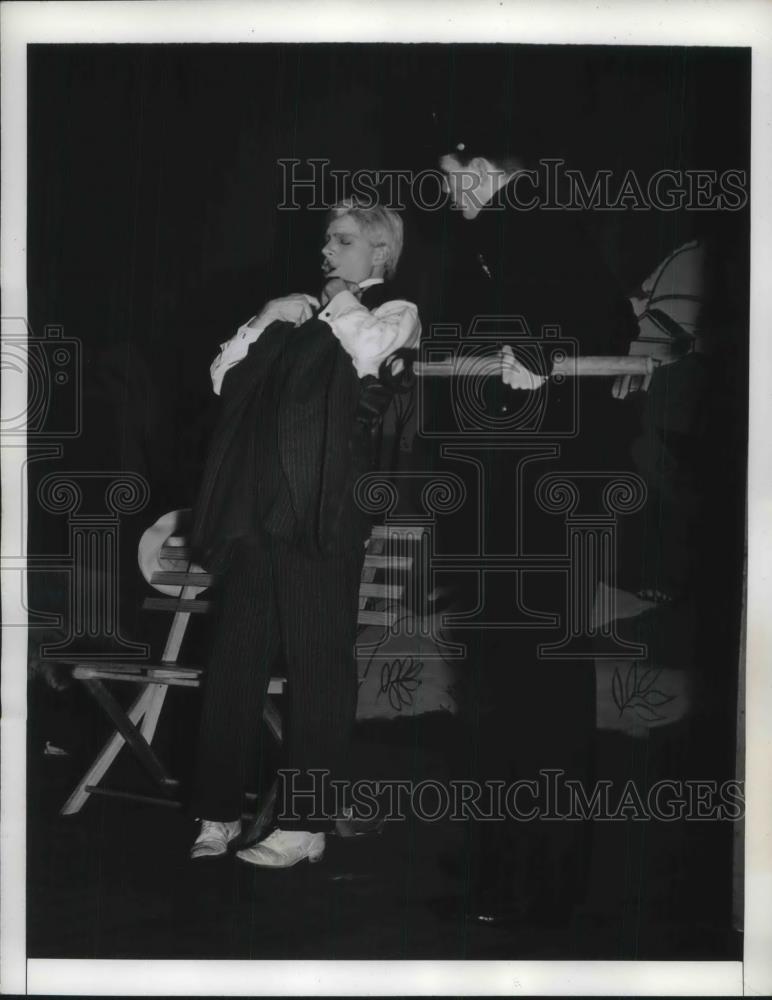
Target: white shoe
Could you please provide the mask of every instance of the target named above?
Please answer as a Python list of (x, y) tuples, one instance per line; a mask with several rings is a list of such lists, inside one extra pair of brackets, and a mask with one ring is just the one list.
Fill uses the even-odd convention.
[(212, 857), (226, 854), (230, 843), (241, 834), (241, 820), (226, 822), (202, 820), (200, 832), (191, 849), (190, 854), (191, 859), (203, 857)]
[(322, 859), (325, 848), (325, 834), (276, 829), (267, 837), (257, 844), (237, 852), (237, 857), (241, 860), (259, 867), (276, 868), (285, 868), (290, 867), (306, 859), (312, 864)]

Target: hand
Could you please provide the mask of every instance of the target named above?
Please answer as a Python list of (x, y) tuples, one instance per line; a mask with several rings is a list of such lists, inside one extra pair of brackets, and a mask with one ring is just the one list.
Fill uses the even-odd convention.
[(546, 380), (548, 376), (536, 374), (515, 359), (512, 349), (508, 344), (498, 351), (498, 357), (501, 364), (501, 370), (502, 380), (505, 384), (514, 389), (537, 390)]
[(361, 296), (361, 289), (357, 283), (348, 281), (339, 277), (334, 277), (327, 281), (322, 290), (320, 296), (321, 308), (325, 307), (336, 295), (343, 291), (347, 290), (358, 298)]
[[(625, 399), (628, 395), (639, 391), (646, 392), (650, 386), (652, 375), (619, 375), (612, 384), (612, 396), (617, 399)], [(676, 358), (670, 356), (671, 352), (668, 344), (637, 340), (630, 343), (629, 356), (646, 356), (653, 357), (661, 363), (672, 363)]]
[(612, 396), (617, 399), (624, 399), (630, 394), (640, 391), (645, 392), (648, 390), (651, 380), (651, 374), (645, 375), (623, 375), (617, 376), (612, 385)]
[(267, 303), (256, 319), (262, 323), (272, 322), (276, 320), (292, 323), (297, 326), (305, 322), (313, 316), (314, 310), (319, 309), (320, 305), (319, 300), (312, 296), (300, 293), (296, 293), (272, 300)]

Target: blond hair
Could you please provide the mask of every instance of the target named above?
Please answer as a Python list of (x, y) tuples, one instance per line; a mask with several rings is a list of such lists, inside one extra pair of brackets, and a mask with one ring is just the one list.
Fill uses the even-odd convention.
[(361, 203), (354, 198), (342, 200), (331, 208), (327, 222), (349, 215), (359, 226), (372, 245), (387, 247), (388, 257), (384, 265), (384, 275), (386, 279), (391, 279), (396, 271), (397, 265), (402, 252), (404, 240), (404, 229), (402, 219), (396, 212), (380, 206)]

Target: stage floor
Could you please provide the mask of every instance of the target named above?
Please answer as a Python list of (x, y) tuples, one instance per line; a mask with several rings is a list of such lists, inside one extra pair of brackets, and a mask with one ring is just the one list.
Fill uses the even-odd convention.
[[(323, 862), (278, 872), (255, 869), (231, 856), (190, 862), (187, 854), (197, 826), (179, 810), (93, 796), (77, 816), (60, 817), (58, 811), (82, 772), (88, 743), (68, 757), (44, 756), (42, 734), (33, 718), (30, 727), (27, 911), (29, 957), (192, 959), (740, 959), (742, 937), (731, 928), (731, 857), (715, 823), (595, 823), (590, 887), (587, 898), (563, 927), (529, 923), (507, 928), (480, 926), (467, 918), (464, 870), (451, 861), (464, 846), (465, 825), (447, 820), (431, 823), (414, 819), (387, 823), (381, 835), (349, 841), (330, 837)], [(458, 737), (457, 724), (449, 717), (426, 716), (407, 722), (359, 724), (357, 755), (364, 770), (413, 778), (447, 779), (450, 746)], [(621, 734), (598, 733), (598, 754), (607, 775), (672, 760), (675, 732), (653, 734), (645, 747)], [(142, 785), (136, 765), (122, 753), (112, 782)], [(183, 732), (184, 701), (169, 713), (165, 739), (169, 747)]]

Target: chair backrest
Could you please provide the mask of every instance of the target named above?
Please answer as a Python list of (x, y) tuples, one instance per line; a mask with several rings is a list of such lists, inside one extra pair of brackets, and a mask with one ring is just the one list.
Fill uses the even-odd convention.
[[(146, 597), (143, 603), (144, 610), (165, 611), (174, 615), (162, 660), (166, 662), (176, 662), (191, 614), (207, 614), (213, 609), (213, 600), (198, 596), (214, 585), (216, 577), (193, 562), (185, 535), (174, 531), (174, 527), (183, 520), (184, 511), (175, 511), (163, 516), (144, 534), (140, 544), (139, 563), (143, 575), (150, 585), (166, 596)], [(397, 618), (396, 605), (403, 596), (405, 585), (394, 581), (395, 574), (410, 571), (414, 559), (407, 551), (412, 541), (420, 541), (427, 530), (424, 526), (413, 524), (375, 525), (368, 540), (359, 595), (358, 624), (392, 626)], [(386, 582), (376, 582), (378, 571), (386, 573)], [(379, 607), (368, 607), (374, 600), (380, 603)]]

